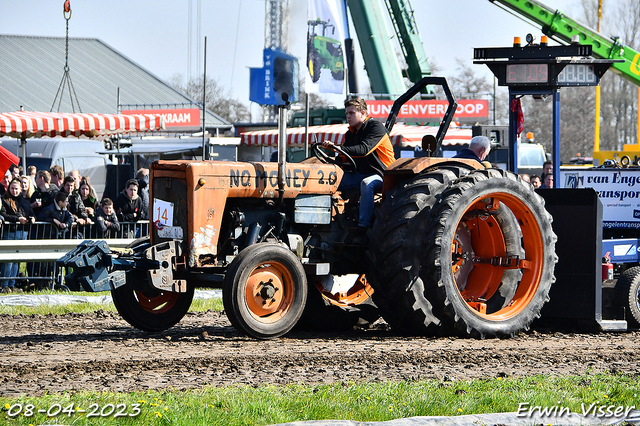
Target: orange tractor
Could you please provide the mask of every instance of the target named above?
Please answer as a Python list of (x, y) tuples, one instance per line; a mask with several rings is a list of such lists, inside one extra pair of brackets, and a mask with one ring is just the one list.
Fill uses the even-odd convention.
[[(153, 226), (150, 237), (137, 241), (125, 252), (112, 252), (104, 241), (85, 241), (58, 261), (59, 266), (71, 267), (73, 272), (65, 278), (68, 287), (90, 291), (110, 290), (118, 313), (133, 326), (146, 331), (162, 331), (179, 322), (189, 309), (196, 287), (222, 288), (224, 308), (235, 329), (259, 339), (284, 335), (297, 324), (324, 329), (353, 326), (357, 321), (372, 321), (381, 316), (395, 328), (410, 334), (479, 336), (494, 335), (509, 336), (527, 328), (540, 313), (554, 278), (556, 237), (543, 201), (519, 176), (469, 160), (428, 157), (399, 159), (385, 171), (383, 192), (376, 202), (373, 224), (368, 232), (369, 246), (351, 245), (348, 230), (357, 224), (358, 197), (348, 197), (337, 190), (345, 168), (354, 162), (346, 155), (332, 157), (315, 148), (316, 156), (297, 164), (285, 164), (284, 146), (279, 146), (279, 162), (157, 161), (150, 168), (150, 195)], [(426, 77), (395, 102), (386, 125), (391, 130), (401, 106), (428, 84), (441, 85), (450, 102), (436, 137), (425, 137), (423, 148), (437, 153), (457, 106), (444, 78)]]

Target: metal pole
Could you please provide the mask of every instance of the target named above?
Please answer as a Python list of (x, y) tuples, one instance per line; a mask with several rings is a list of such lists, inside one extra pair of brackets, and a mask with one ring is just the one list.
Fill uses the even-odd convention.
[[(594, 148), (595, 153), (599, 151), (600, 127), (600, 119), (601, 89), (599, 83), (596, 87), (595, 110)], [(598, 34), (601, 30), (602, 4), (602, 0), (598, 0)], [(556, 181), (555, 170), (555, 158), (554, 161), (554, 186)]]
[(205, 130), (206, 107), (206, 60), (207, 42), (207, 38), (205, 35), (204, 46), (204, 61), (203, 84), (203, 91), (202, 114), (202, 159), (206, 161), (205, 150), (205, 134), (206, 128)]
[(279, 187), (283, 189), (285, 181), (286, 174), (286, 170), (285, 166), (286, 162), (287, 140), (286, 123), (286, 112), (285, 108), (279, 108), (279, 117), (278, 128), (279, 132), (278, 141), (278, 169)]
[[(278, 128), (279, 132), (278, 141), (278, 174), (277, 178), (278, 182), (278, 191), (279, 195), (278, 202), (278, 207), (280, 207), (283, 201), (286, 179), (286, 159), (287, 143), (286, 120), (286, 105), (284, 106), (277, 106), (279, 114), (278, 117)], [(283, 93), (283, 99), (287, 105), (288, 103), (288, 99), (286, 99), (286, 93)]]
[(495, 127), (496, 123), (496, 97), (497, 83), (497, 79), (494, 75), (493, 95), (493, 124)]
[[(116, 166), (115, 173), (116, 171), (115, 193), (113, 196), (114, 200), (118, 196), (120, 192), (119, 179), (119, 171), (121, 158), (119, 154), (120, 150), (120, 137), (118, 133), (116, 136), (116, 147), (117, 151), (116, 158)], [(118, 113), (122, 112), (121, 111), (120, 106), (120, 89), (121, 88), (117, 87), (117, 93)]]
[(23, 133), (21, 138), (22, 158), (22, 164), (25, 175), (26, 173), (26, 166), (27, 168), (26, 162), (27, 158), (26, 151), (26, 143), (27, 143), (25, 134)]
[(511, 172), (518, 173), (518, 165), (517, 158), (518, 160), (517, 145), (517, 119), (516, 112), (512, 111), (511, 106), (512, 102), (516, 97), (509, 88), (509, 137), (508, 168)]
[(553, 171), (552, 171), (554, 182), (554, 187), (557, 187), (559, 175), (561, 157), (560, 156), (560, 112), (560, 94), (557, 88), (553, 88), (553, 93), (553, 161)]
[[(20, 140), (17, 140), (17, 149), (16, 153), (18, 153), (21, 147), (21, 156), (22, 156), (21, 160), (24, 171), (26, 175), (26, 167), (27, 169), (26, 160), (26, 137), (25, 133), (22, 133)], [(20, 109), (20, 111), (24, 111), (24, 108), (21, 104)]]
[(309, 134), (308, 130), (309, 126), (309, 95), (307, 92), (306, 96), (305, 109), (305, 131), (304, 142), (305, 157), (306, 159), (309, 155), (309, 143), (308, 138)]

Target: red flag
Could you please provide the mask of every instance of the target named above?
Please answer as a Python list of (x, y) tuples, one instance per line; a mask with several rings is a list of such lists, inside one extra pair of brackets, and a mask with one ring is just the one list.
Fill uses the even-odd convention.
[(18, 165), (20, 160), (17, 156), (2, 146), (0, 146), (0, 172), (1, 172), (0, 176), (4, 176), (4, 175), (8, 170), (11, 164)]
[(524, 119), (521, 104), (520, 98), (516, 98), (511, 101), (510, 110), (516, 113), (517, 135), (519, 138), (524, 128)]

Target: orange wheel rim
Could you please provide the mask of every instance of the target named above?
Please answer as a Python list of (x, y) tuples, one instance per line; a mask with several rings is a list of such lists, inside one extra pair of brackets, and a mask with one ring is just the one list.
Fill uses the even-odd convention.
[(290, 309), (293, 303), (295, 289), (295, 285), (291, 274), (285, 266), (278, 262), (271, 261), (262, 263), (255, 268), (251, 273), (246, 283), (245, 292), (247, 306), (252, 317), (257, 320), (264, 323), (274, 323), (283, 318)]
[(365, 275), (363, 274), (357, 278), (352, 287), (345, 291), (331, 292), (326, 290), (320, 281), (316, 280), (314, 283), (316, 287), (321, 293), (323, 297), (332, 304), (340, 307), (355, 306), (368, 300), (374, 292), (374, 290), (368, 282)]
[(179, 293), (171, 292), (161, 292), (158, 296), (150, 297), (139, 291), (134, 291), (139, 305), (146, 311), (151, 313), (158, 314), (166, 312), (173, 308), (180, 295)]
[[(544, 243), (540, 229), (540, 225), (531, 211), (520, 199), (513, 195), (505, 193), (493, 193), (477, 199), (468, 207), (458, 222), (451, 246), (451, 271), (460, 297), (474, 314), (488, 320), (501, 321), (514, 317), (524, 310), (532, 301), (538, 289), (544, 263)], [(513, 213), (522, 233), (522, 246), (524, 250), (524, 259), (513, 260), (514, 264), (508, 267), (494, 263), (509, 261), (506, 251), (505, 239), (501, 228), (491, 211), (500, 204), (505, 206)], [(519, 281), (514, 295), (505, 305), (496, 311), (487, 313), (487, 302), (499, 289), (504, 273), (508, 269), (521, 269), (522, 277)], [(484, 210), (486, 214), (476, 214)]]

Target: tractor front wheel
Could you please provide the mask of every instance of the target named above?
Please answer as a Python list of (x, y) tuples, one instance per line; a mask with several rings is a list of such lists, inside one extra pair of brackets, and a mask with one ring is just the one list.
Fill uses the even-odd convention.
[(308, 65), (309, 72), (313, 83), (315, 83), (320, 79), (321, 73), (321, 60), (318, 52), (314, 49), (309, 56)]
[(302, 314), (307, 298), (307, 283), (305, 273), (300, 261), (286, 246), (270, 243), (259, 243), (246, 248), (232, 261), (225, 275), (223, 287), (223, 302), (226, 313), (233, 326), (239, 331), (249, 336), (264, 339), (282, 336), (293, 328)]
[[(143, 291), (130, 289), (124, 286), (111, 291), (112, 299), (117, 310), (124, 320), (134, 327), (144, 331), (153, 332), (163, 331), (178, 323), (187, 313), (193, 299), (194, 287), (188, 285), (186, 293), (178, 293), (159, 290), (151, 287)], [(147, 280), (145, 273), (127, 274), (127, 279)]]
[[(134, 327), (147, 332), (157, 332), (166, 330), (179, 322), (187, 312), (192, 302), (195, 288), (189, 285), (185, 293), (168, 292), (153, 288), (149, 285), (146, 271), (134, 270), (127, 272), (127, 282), (143, 283), (145, 290), (133, 290), (125, 286), (117, 288), (111, 291), (112, 299), (118, 312), (124, 320)], [(126, 247), (137, 253), (147, 248), (150, 242), (150, 237), (142, 237), (132, 242)]]

